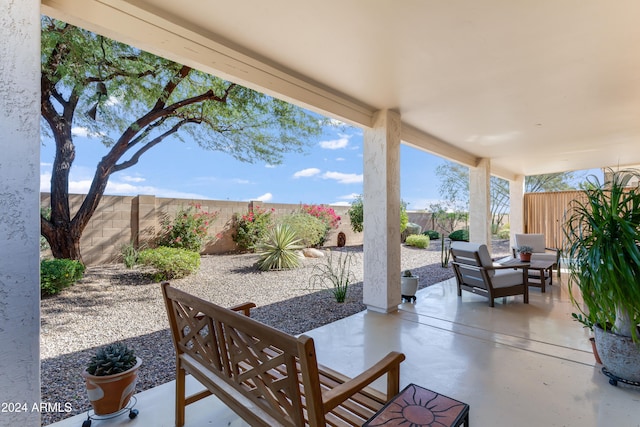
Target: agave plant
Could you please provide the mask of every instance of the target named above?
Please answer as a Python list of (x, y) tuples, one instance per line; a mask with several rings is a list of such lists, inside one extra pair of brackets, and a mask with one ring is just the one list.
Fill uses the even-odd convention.
[(96, 355), (92, 357), (87, 367), (87, 372), (92, 375), (97, 376), (101, 376), (112, 375), (124, 372), (130, 369), (136, 365), (137, 360), (133, 349), (129, 349), (124, 343), (114, 343), (97, 349)]
[(267, 239), (256, 247), (256, 252), (261, 256), (258, 262), (258, 266), (262, 271), (277, 269), (291, 269), (299, 266), (299, 259), (295, 251), (303, 248), (293, 229), (285, 224), (279, 224), (269, 232)]

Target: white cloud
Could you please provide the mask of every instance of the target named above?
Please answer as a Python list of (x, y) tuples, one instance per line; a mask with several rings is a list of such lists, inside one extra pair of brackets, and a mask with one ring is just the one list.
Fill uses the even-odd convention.
[(334, 160), (338, 161), (345, 161), (346, 159), (342, 157), (339, 157)]
[(90, 135), (90, 132), (88, 128), (84, 127), (73, 127), (72, 130), (72, 135), (76, 136), (87, 137)]
[(350, 193), (352, 194), (345, 195), (338, 197), (339, 199), (344, 200), (355, 200), (361, 194), (355, 193)]
[(329, 124), (332, 126), (337, 126), (335, 127), (341, 126), (345, 126), (346, 124), (346, 123), (337, 119), (333, 118), (329, 119)]
[(317, 168), (308, 168), (295, 172), (293, 175), (294, 178), (306, 177), (310, 177), (318, 174), (322, 171), (321, 170)]
[(276, 168), (277, 166), (278, 165), (266, 164), (265, 163), (265, 168)]
[[(152, 186), (145, 186), (135, 185), (119, 181), (112, 178), (109, 181), (105, 190), (105, 194), (110, 195), (118, 195), (133, 196), (143, 194), (155, 195), (157, 197), (193, 199), (206, 199), (207, 197), (203, 195), (195, 193), (189, 193), (168, 189), (160, 188)], [(71, 177), (69, 183), (69, 192), (73, 194), (87, 194), (91, 185), (91, 179), (74, 179)], [(40, 192), (50, 192), (50, 188), (51, 172), (41, 172), (40, 179)]]
[(342, 138), (336, 140), (322, 141), (319, 144), (321, 148), (333, 150), (340, 149), (347, 147), (349, 140), (347, 137), (340, 137)]
[(351, 206), (351, 203), (344, 201), (340, 201), (338, 202), (330, 203), (331, 206)]
[(339, 183), (343, 184), (347, 184), (362, 183), (363, 181), (363, 174), (349, 174), (338, 172), (325, 172), (322, 177), (325, 179), (330, 179), (335, 180)]
[(101, 133), (91, 132), (89, 128), (83, 127), (77, 127), (77, 126), (72, 128), (72, 135), (81, 137), (98, 138), (102, 136), (105, 134)]
[(245, 179), (235, 178), (236, 179), (232, 179), (232, 182), (236, 184), (249, 184), (252, 182), (250, 181)]
[(267, 202), (271, 200), (273, 197), (272, 193), (266, 193), (262, 195), (257, 197), (258, 198), (253, 198), (250, 200), (255, 200), (263, 202)]
[(142, 177), (136, 176), (138, 177), (130, 176), (123, 176), (119, 179), (121, 179), (126, 182), (130, 182), (137, 183), (146, 181), (146, 179)]

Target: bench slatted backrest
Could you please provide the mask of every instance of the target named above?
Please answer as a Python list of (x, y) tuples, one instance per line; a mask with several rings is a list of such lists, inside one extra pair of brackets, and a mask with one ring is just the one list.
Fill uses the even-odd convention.
[(299, 342), (296, 338), (235, 312), (201, 299), (169, 286), (163, 286), (171, 328), (178, 357), (183, 354), (189, 355), (225, 381), (248, 396), (259, 406), (284, 425), (298, 426), (305, 425), (303, 404), (301, 394), (301, 374), (299, 368)]

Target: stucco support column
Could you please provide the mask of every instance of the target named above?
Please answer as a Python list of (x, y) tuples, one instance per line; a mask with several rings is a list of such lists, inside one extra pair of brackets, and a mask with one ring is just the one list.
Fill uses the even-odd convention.
[(510, 208), (509, 220), (510, 224), (510, 237), (511, 247), (515, 247), (515, 242), (514, 238), (515, 234), (520, 234), (524, 233), (524, 203), (525, 181), (525, 177), (521, 175), (518, 175), (515, 180), (509, 180)]
[(399, 113), (383, 110), (376, 114), (373, 128), (364, 130), (364, 193), (363, 197), (364, 211), (364, 272), (363, 301), (371, 311), (388, 312), (397, 310), (397, 305), (401, 302), (400, 285), (400, 151), (401, 123)]
[(22, 0), (5, 3), (0, 18), (0, 170), (0, 258), (0, 403), (26, 403), (27, 412), (9, 411), (0, 413), (0, 424), (4, 426), (40, 426), (40, 413), (32, 407), (40, 402), (40, 372), (39, 349), (40, 318), (39, 259), (39, 165), (40, 140), (39, 136), (40, 114), (40, 0)]
[(471, 242), (486, 244), (491, 251), (491, 230), (490, 207), (490, 159), (484, 158), (479, 161), (478, 165), (474, 168), (470, 168), (470, 183), (469, 188), (470, 192), (469, 217), (469, 236)]

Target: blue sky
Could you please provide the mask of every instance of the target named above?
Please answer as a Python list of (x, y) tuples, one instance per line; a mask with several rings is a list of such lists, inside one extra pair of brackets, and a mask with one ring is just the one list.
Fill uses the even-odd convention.
[[(202, 149), (197, 144), (171, 139), (166, 140), (145, 154), (137, 165), (112, 175), (105, 194), (118, 195), (152, 194), (161, 197), (193, 198), (238, 201), (257, 200), (276, 203), (303, 203), (347, 205), (363, 190), (363, 133), (361, 129), (347, 126), (327, 126), (322, 135), (316, 139), (305, 154), (287, 154), (279, 166), (260, 163), (250, 164), (237, 161), (227, 154)], [(439, 182), (434, 169), (445, 160), (402, 144), (401, 151), (401, 196), (411, 210), (424, 209), (439, 199)], [(87, 193), (97, 163), (108, 150), (97, 140), (88, 138), (82, 129), (76, 128), (74, 132), (77, 153), (70, 179), (70, 193)], [(55, 146), (53, 142), (45, 140), (41, 152), (41, 191), (50, 192), (50, 178)]]

